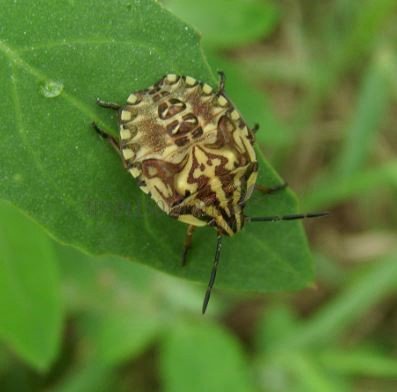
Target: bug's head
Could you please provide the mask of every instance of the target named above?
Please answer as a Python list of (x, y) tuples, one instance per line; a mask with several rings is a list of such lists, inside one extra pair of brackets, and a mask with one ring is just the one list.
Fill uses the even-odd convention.
[(207, 223), (211, 226), (215, 227), (220, 234), (224, 235), (231, 236), (240, 231), (244, 225), (244, 221), (243, 206), (238, 205), (234, 205), (229, 207), (213, 207), (209, 212), (212, 219)]
[(173, 211), (173, 215), (185, 223), (197, 226), (211, 226), (217, 229), (218, 232), (223, 235), (231, 236), (238, 232), (243, 228), (245, 220), (243, 211), (245, 204), (251, 196), (255, 185), (257, 174), (257, 167), (256, 163), (252, 163), (235, 170), (226, 176), (217, 178), (218, 186), (207, 186), (186, 198)]
[(181, 211), (179, 208), (174, 216), (180, 221), (190, 225), (199, 226), (210, 226), (216, 228), (218, 232), (224, 235), (231, 236), (240, 231), (244, 224), (243, 206), (235, 205), (227, 208), (214, 204), (206, 204), (202, 203), (195, 203), (194, 207), (186, 208), (186, 207)]

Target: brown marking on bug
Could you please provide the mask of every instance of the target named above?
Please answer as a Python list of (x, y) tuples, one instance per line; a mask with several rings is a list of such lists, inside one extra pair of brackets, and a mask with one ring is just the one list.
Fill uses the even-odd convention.
[(175, 139), (175, 144), (180, 147), (185, 146), (188, 142), (189, 144), (189, 138), (187, 136), (183, 136), (185, 137), (182, 137)]
[(166, 126), (166, 127), (168, 134), (172, 135), (176, 133), (177, 133), (177, 128), (179, 124), (179, 121), (175, 119), (176, 120), (174, 120)]
[(202, 127), (199, 127), (195, 129), (192, 133), (192, 137), (195, 139), (201, 137), (203, 135), (203, 131)]
[(161, 103), (158, 107), (158, 114), (160, 118), (165, 120), (169, 119), (173, 117), (177, 114), (183, 112), (186, 108), (186, 104), (178, 99), (176, 98), (171, 98), (167, 101)]

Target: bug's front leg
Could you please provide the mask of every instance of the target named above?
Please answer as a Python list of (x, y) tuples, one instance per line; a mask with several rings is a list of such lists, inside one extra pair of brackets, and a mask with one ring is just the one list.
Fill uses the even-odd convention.
[(105, 101), (100, 99), (101, 98), (97, 98), (96, 101), (97, 104), (102, 107), (109, 109), (116, 110), (116, 111), (120, 110), (121, 106), (120, 104), (112, 102)]
[(119, 142), (112, 136), (102, 129), (94, 122), (92, 122), (92, 125), (95, 131), (115, 149), (117, 153), (121, 156), (120, 147)]
[[(120, 143), (112, 136), (102, 129), (94, 122), (93, 121), (92, 125), (96, 132), (105, 140), (110, 143), (117, 153), (121, 156), (121, 154)], [(120, 110), (121, 106), (120, 104), (111, 102), (104, 101), (98, 98), (97, 97), (96, 102), (99, 106), (109, 109), (116, 110)]]

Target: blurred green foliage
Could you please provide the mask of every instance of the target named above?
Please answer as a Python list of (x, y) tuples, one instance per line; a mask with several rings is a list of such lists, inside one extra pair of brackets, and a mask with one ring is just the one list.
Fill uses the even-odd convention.
[(233, 6), (221, 0), (194, 3), (170, 0), (163, 3), (203, 33), (204, 48), (212, 67), (226, 70), (229, 93), (250, 122), (260, 122), (259, 145), (288, 182), (303, 193), (302, 205), (306, 209), (316, 208), (332, 209), (332, 216), (326, 220), (309, 223), (308, 230), (316, 254), (317, 287), (290, 294), (248, 295), (218, 291), (211, 306), (211, 311), (204, 319), (199, 313), (202, 297), (202, 288), (133, 263), (111, 257), (94, 257), (55, 242), (42, 229), (4, 202), (0, 206), (0, 388), (5, 391), (27, 390), (74, 391), (190, 391), (391, 391), (397, 389), (397, 250), (395, 242), (397, 217), (396, 201), (397, 191), (397, 110), (397, 2), (390, 0), (371, 1), (330, 0), (316, 3), (309, 0), (277, 2), (235, 0)]

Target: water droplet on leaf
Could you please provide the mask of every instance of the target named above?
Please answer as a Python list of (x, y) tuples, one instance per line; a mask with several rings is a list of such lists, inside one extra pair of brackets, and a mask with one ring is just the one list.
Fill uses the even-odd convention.
[(54, 81), (47, 81), (40, 87), (40, 91), (44, 97), (49, 98), (53, 98), (58, 96), (62, 93), (64, 86), (62, 82)]

